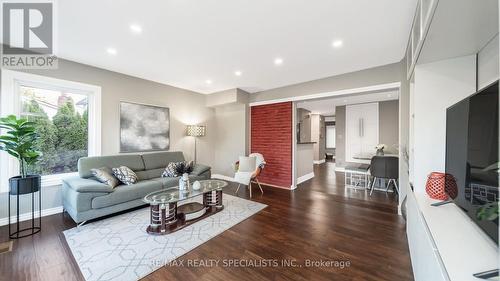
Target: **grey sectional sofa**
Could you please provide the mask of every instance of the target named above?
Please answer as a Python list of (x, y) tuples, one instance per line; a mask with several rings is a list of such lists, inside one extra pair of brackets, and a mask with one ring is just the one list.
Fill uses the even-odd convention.
[[(148, 193), (170, 187), (177, 186), (179, 178), (162, 178), (161, 175), (167, 165), (171, 162), (177, 162), (184, 161), (184, 157), (182, 152), (155, 152), (157, 153), (137, 154), (128, 154), (112, 156), (88, 157), (79, 159), (78, 164), (78, 170), (79, 176), (70, 177), (63, 180), (62, 193), (64, 210), (68, 212), (75, 222), (79, 223), (146, 204), (142, 200)], [(114, 188), (99, 182), (93, 178), (90, 170), (93, 168), (107, 167), (112, 168), (121, 166), (126, 166), (133, 170), (138, 176), (139, 180), (136, 184), (130, 185), (121, 185)], [(211, 178), (211, 171), (209, 166), (196, 164), (190, 176), (191, 183), (196, 180), (207, 179)]]

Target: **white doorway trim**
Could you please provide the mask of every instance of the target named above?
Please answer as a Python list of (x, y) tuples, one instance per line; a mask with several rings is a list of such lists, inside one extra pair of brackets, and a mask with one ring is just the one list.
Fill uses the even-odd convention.
[[(295, 128), (296, 102), (301, 101), (322, 98), (326, 98), (353, 94), (370, 92), (388, 90), (398, 90), (398, 112), (399, 116), (398, 125), (399, 126), (398, 143), (399, 147), (401, 143), (401, 115), (401, 82), (394, 82), (392, 83), (381, 84), (364, 87), (340, 90), (336, 91), (305, 95), (293, 97), (269, 100), (250, 103), (249, 106), (270, 104), (282, 102), (292, 101), (294, 105), (293, 108), (292, 128)], [(292, 163), (292, 190), (297, 188), (298, 181), (295, 171), (297, 158), (292, 157), (293, 162)], [(296, 155), (296, 149), (297, 149), (295, 137), (296, 132), (293, 130), (293, 135), (292, 155)], [(398, 205), (398, 212), (400, 213), (402, 199), (400, 194)], [(336, 167), (336, 171), (344, 170), (340, 167)]]

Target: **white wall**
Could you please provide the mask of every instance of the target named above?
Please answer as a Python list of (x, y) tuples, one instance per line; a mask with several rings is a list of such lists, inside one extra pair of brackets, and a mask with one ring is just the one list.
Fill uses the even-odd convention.
[(415, 68), (415, 91), (413, 99), (414, 121), (414, 138), (413, 143), (414, 147), (413, 160), (413, 165), (414, 169), (412, 181), (416, 192), (424, 192), (427, 175), (433, 171), (445, 171), (445, 165), (446, 115), (446, 109), (452, 105), (475, 92), (476, 63), (475, 55), (446, 60), (427, 64), (419, 65)]
[(480, 89), (490, 84), (498, 79), (499, 75), (499, 48), (498, 33), (478, 54), (478, 85)]

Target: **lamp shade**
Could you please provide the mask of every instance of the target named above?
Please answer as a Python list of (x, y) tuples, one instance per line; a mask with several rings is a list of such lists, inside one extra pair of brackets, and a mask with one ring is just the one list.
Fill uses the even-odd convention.
[(199, 137), (205, 136), (206, 132), (206, 128), (205, 126), (195, 125), (188, 125), (186, 131), (186, 132), (188, 136)]

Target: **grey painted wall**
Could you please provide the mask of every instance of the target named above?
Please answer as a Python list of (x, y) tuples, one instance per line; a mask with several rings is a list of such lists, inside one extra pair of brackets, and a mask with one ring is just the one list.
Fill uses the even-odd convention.
[(312, 141), (311, 138), (312, 137), (311, 132), (311, 122), (312, 122), (310, 113), (312, 112), (302, 108), (297, 108), (297, 122), (299, 126), (299, 137), (298, 142), (308, 142)]
[(311, 114), (311, 142), (315, 142), (313, 146), (313, 159), (316, 161), (324, 159), (325, 144), (324, 119), (323, 115), (315, 114)]
[[(190, 124), (203, 124), (207, 126), (207, 136), (198, 139), (198, 162), (213, 165), (214, 161), (214, 151), (212, 147), (215, 137), (214, 109), (205, 107), (206, 96), (198, 93), (146, 80), (70, 61), (60, 60), (58, 70), (33, 70), (27, 72), (50, 77), (96, 85), (101, 87), (102, 101), (102, 154), (107, 155), (119, 153), (119, 101), (128, 101), (169, 107), (171, 123), (171, 150), (179, 150), (184, 152), (187, 159), (192, 159), (194, 151), (193, 138), (185, 136), (185, 125)], [(61, 197), (60, 186), (42, 188), (43, 209), (56, 207), (61, 205)], [(7, 193), (0, 193), (0, 218), (7, 217)], [(25, 212), (28, 205), (23, 199), (21, 212)], [(1, 157), (7, 157), (2, 152)]]
[(319, 133), (320, 133), (318, 145), (318, 159), (316, 160), (320, 160), (325, 159), (326, 143), (326, 133), (325, 120), (324, 116), (320, 115), (319, 122)]
[(399, 100), (393, 100), (391, 101), (385, 101), (379, 103), (379, 143), (386, 144), (388, 147), (384, 151), (391, 154), (398, 154), (399, 128)]
[(340, 167), (345, 166), (345, 135), (346, 113), (346, 106), (337, 106), (335, 111), (336, 113), (336, 141), (335, 158), (336, 166)]
[(234, 104), (218, 107), (215, 110), (215, 117), (216, 131), (215, 142), (213, 147), (215, 160), (213, 167), (213, 173), (233, 177), (234, 175), (233, 164), (240, 158), (238, 157), (247, 155), (248, 146), (247, 141), (247, 131), (246, 127), (248, 123), (248, 105), (244, 104)]
[(297, 144), (296, 167), (296, 172), (297, 178), (308, 174), (313, 172), (313, 145), (312, 143), (308, 143), (306, 144)]
[(325, 78), (278, 88), (255, 93), (250, 96), (250, 102), (254, 102), (299, 96), (336, 91), (338, 90), (358, 88), (363, 87), (396, 82), (401, 82), (401, 62), (391, 64), (358, 71)]

